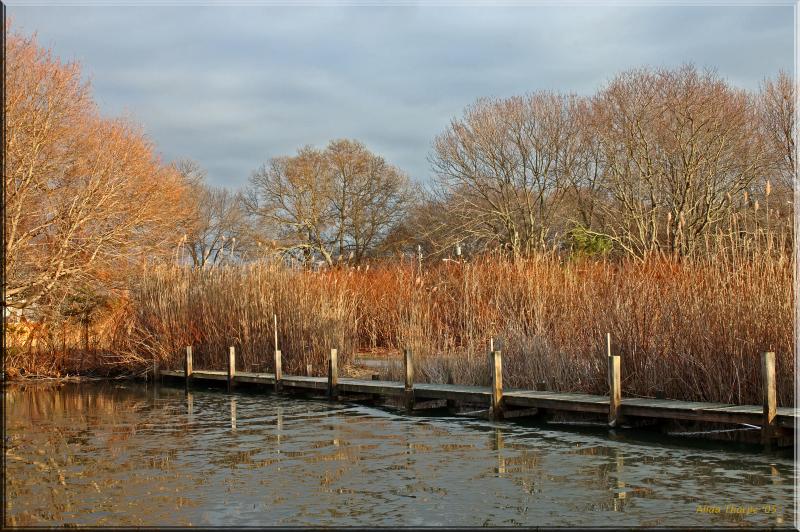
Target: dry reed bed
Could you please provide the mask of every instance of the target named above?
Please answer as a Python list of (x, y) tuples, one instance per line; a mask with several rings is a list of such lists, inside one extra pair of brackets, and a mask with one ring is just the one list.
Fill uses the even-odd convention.
[(723, 261), (684, 263), (661, 259), (644, 261), (564, 261), (549, 255), (513, 263), (488, 257), (469, 263), (443, 263), (417, 272), (413, 263), (385, 263), (365, 268), (303, 272), (269, 264), (198, 271), (173, 268), (152, 270), (132, 295), (136, 326), (149, 351), (172, 364), (179, 364), (184, 344), (196, 345), (196, 367), (224, 368), (227, 345), (237, 345), (239, 368), (272, 371), (272, 313), (279, 314), (279, 335), (286, 373), (304, 373), (307, 362), (321, 375), (329, 347), (338, 346), (343, 366), (356, 349), (378, 347), (398, 349), (408, 346), (415, 350), (420, 381), (488, 384), (487, 342), (491, 335), (502, 344), (505, 386), (529, 388), (543, 380), (551, 390), (602, 393), (606, 391), (605, 332), (611, 332), (614, 352), (623, 356), (623, 393), (629, 396), (653, 396), (659, 390), (676, 399), (758, 404), (760, 400), (759, 351), (772, 350), (777, 353), (779, 403), (793, 405), (792, 274), (789, 258), (764, 256), (734, 267)]
[(195, 271), (172, 267), (157, 268), (147, 273), (133, 292), (132, 301), (134, 332), (143, 340), (142, 347), (163, 364), (180, 367), (186, 344), (194, 346), (194, 365), (198, 368), (225, 369), (229, 346), (235, 346), (237, 353), (237, 368), (243, 371), (272, 371), (274, 343), (273, 313), (278, 315), (278, 341), (283, 354), (283, 370), (288, 373), (305, 373), (307, 364), (313, 364), (315, 374), (324, 374), (324, 362), (331, 346), (342, 350), (341, 363), (347, 364), (354, 347), (355, 329), (357, 323), (353, 299), (336, 275), (311, 275), (287, 269), (271, 263), (260, 263), (235, 269), (231, 267)]

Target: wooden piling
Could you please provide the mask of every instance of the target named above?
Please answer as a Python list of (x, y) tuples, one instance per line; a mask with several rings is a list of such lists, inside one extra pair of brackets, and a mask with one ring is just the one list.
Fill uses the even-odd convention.
[(274, 334), (274, 349), (276, 352), (279, 348), (278, 343), (278, 338), (277, 319), (277, 315), (273, 313), (273, 320), (274, 328), (273, 326)]
[(274, 388), (277, 393), (282, 389), (282, 356), (278, 342), (278, 328), (277, 315), (273, 313), (274, 350), (274, 373), (275, 379)]
[(414, 374), (414, 369), (412, 351), (411, 349), (404, 349), (404, 363), (405, 371), (404, 394), (405, 404), (406, 408), (410, 413), (414, 408), (414, 392), (413, 388)]
[(186, 346), (186, 354), (184, 364), (184, 368), (185, 384), (188, 388), (189, 383), (190, 385), (193, 370), (192, 365), (192, 356), (193, 358), (192, 346)]
[(617, 427), (621, 422), (621, 414), (620, 410), (621, 404), (621, 360), (619, 355), (612, 355), (611, 348), (611, 339), (610, 332), (607, 336), (608, 374), (609, 394), (609, 402), (608, 423), (610, 427)]
[(192, 346), (186, 346), (186, 352), (184, 368), (186, 378), (187, 377), (191, 377), (193, 370), (193, 350)]
[(776, 430), (777, 400), (775, 362), (775, 352), (765, 352), (761, 354), (762, 378), (763, 416), (762, 427), (762, 441), (768, 448), (771, 447), (772, 441), (775, 437)]
[(331, 348), (330, 353), (328, 367), (328, 393), (329, 397), (334, 398), (336, 395), (336, 390), (338, 382), (337, 349)]
[(282, 389), (282, 382), (281, 384), (282, 376), (282, 355), (281, 350), (275, 349), (274, 353), (275, 377), (275, 391), (277, 392)]
[(230, 345), (229, 350), (228, 371), (227, 378), (228, 388), (229, 390), (233, 388), (234, 381), (235, 375), (235, 347)]
[(501, 353), (498, 349), (490, 353), (490, 367), (492, 379), (492, 386), (491, 391), (492, 395), (491, 406), (491, 415), (494, 420), (502, 419), (503, 415), (502, 411), (503, 405), (503, 395), (502, 374)]

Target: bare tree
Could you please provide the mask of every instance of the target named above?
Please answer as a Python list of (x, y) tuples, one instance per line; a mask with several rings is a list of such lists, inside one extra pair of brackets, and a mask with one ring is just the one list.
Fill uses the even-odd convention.
[(333, 182), (329, 166), (323, 153), (311, 147), (304, 147), (293, 157), (276, 157), (263, 166), (251, 176), (247, 197), (249, 212), (262, 224), (276, 228), (276, 249), (285, 252), (299, 251), (305, 262), (309, 264), (319, 256), (329, 265), (333, 264), (331, 247), (336, 240), (334, 208), (330, 200), (333, 194)]
[[(786, 230), (791, 231), (794, 202), (794, 193), (798, 186), (797, 178), (795, 105), (795, 88), (793, 79), (785, 72), (780, 71), (774, 80), (768, 79), (763, 82), (759, 96), (762, 132), (765, 137), (771, 169), (761, 191), (766, 207), (764, 211), (768, 224), (773, 213), (778, 217), (778, 221)], [(771, 185), (772, 198), (767, 193), (767, 181)]]
[(330, 142), (325, 152), (332, 174), (334, 193), (331, 198), (337, 222), (336, 230), (339, 256), (343, 259), (349, 251), (355, 262), (360, 262), (370, 253), (374, 252), (390, 230), (403, 217), (406, 208), (412, 199), (409, 178), (398, 169), (390, 165), (381, 157), (373, 154), (360, 142), (342, 139)]
[(306, 263), (320, 257), (327, 265), (333, 265), (336, 251), (340, 259), (359, 261), (379, 251), (382, 243), (389, 231), (402, 217), (412, 197), (410, 184), (407, 176), (380, 157), (373, 154), (360, 142), (349, 140), (338, 140), (330, 143), (327, 149), (323, 151), (308, 147), (301, 149), (295, 157), (276, 157), (252, 175), (247, 196), (249, 210), (265, 229), (276, 229), (276, 249), (289, 252), (300, 251)]
[(760, 94), (761, 114), (764, 130), (775, 166), (773, 175), (777, 178), (777, 184), (788, 190), (792, 190), (796, 176), (797, 168), (796, 159), (795, 88), (793, 79), (785, 71), (780, 71), (775, 80), (767, 79), (763, 82)]
[(744, 91), (732, 88), (713, 71), (700, 72), (690, 65), (674, 70), (632, 70), (619, 75), (594, 98), (593, 114), (595, 133), (603, 146), (604, 186), (613, 199), (607, 206), (608, 230), (618, 245), (638, 257), (659, 250), (682, 256), (692, 254), (701, 238), (721, 222), (728, 219), (745, 192), (765, 170), (766, 158), (753, 96)]
[(175, 165), (187, 181), (191, 183), (191, 193), (195, 214), (185, 238), (184, 245), (188, 252), (194, 267), (201, 268), (218, 264), (228, 260), (245, 258), (252, 248), (251, 232), (245, 210), (243, 193), (220, 187), (212, 187), (205, 183), (206, 173), (196, 162), (189, 160), (181, 160)]
[(434, 141), (434, 151), (430, 159), (440, 191), (459, 219), (472, 222), (464, 227), (465, 235), (484, 241), (497, 241), (516, 257), (544, 248), (550, 241), (558, 211), (581, 158), (580, 130), (574, 110), (581, 100), (574, 96), (564, 96), (546, 92), (500, 100), (481, 99), (466, 109), (462, 119), (453, 120), (449, 128)]
[(596, 227), (603, 227), (605, 222), (601, 206), (607, 199), (604, 189), (603, 175), (604, 169), (602, 143), (593, 130), (591, 120), (591, 102), (585, 98), (576, 101), (568, 111), (574, 115), (575, 125), (578, 131), (574, 143), (570, 144), (573, 151), (571, 169), (569, 173), (569, 190), (563, 206), (562, 218), (580, 226), (590, 230)]

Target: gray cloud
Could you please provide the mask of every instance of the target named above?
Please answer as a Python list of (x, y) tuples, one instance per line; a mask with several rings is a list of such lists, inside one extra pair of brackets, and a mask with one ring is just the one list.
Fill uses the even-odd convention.
[(7, 12), (16, 27), (26, 33), (37, 32), (40, 44), (53, 48), (62, 59), (80, 61), (91, 78), (97, 101), (107, 115), (127, 114), (141, 124), (167, 160), (190, 156), (208, 169), (213, 183), (240, 187), (254, 169), (271, 157), (291, 153), (306, 143), (321, 146), (333, 138), (356, 137), (422, 182), (430, 178), (427, 157), (432, 139), (470, 103), (480, 96), (507, 96), (545, 88), (590, 94), (620, 70), (645, 65), (677, 66), (685, 62), (716, 69), (734, 84), (751, 89), (780, 69), (793, 70), (793, 6), (733, 7), (707, 6), (339, 7), (53, 7), (9, 6)]

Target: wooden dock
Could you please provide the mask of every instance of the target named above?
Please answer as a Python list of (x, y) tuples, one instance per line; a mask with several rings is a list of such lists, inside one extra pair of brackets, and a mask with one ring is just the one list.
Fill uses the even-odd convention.
[[(415, 383), (411, 350), (404, 350), (405, 382), (339, 378), (337, 373), (336, 350), (332, 349), (329, 357), (327, 377), (303, 376), (267, 373), (236, 372), (234, 348), (230, 349), (229, 368), (221, 371), (192, 369), (192, 348), (187, 346), (184, 370), (153, 369), (158, 376), (182, 379), (186, 383), (201, 381), (221, 381), (231, 388), (238, 382), (272, 387), (277, 391), (302, 391), (325, 395), (333, 399), (351, 399), (385, 397), (399, 399), (410, 411), (433, 404), (441, 405), (444, 401), (486, 406), (482, 412), (492, 419), (498, 419), (538, 415), (548, 411), (587, 413), (607, 417), (609, 426), (613, 427), (643, 419), (663, 419), (751, 425), (761, 427), (763, 443), (769, 447), (776, 438), (792, 436), (798, 414), (797, 408), (776, 408), (774, 353), (762, 353), (762, 368), (764, 388), (764, 405), (738, 405), (718, 403), (692, 402), (663, 399), (623, 398), (620, 392), (619, 356), (609, 356), (609, 395), (597, 395), (514, 389), (503, 390), (500, 351), (491, 351), (488, 362), (492, 371), (492, 386), (486, 387), (445, 384)], [(280, 351), (276, 350), (276, 366), (280, 369)]]

